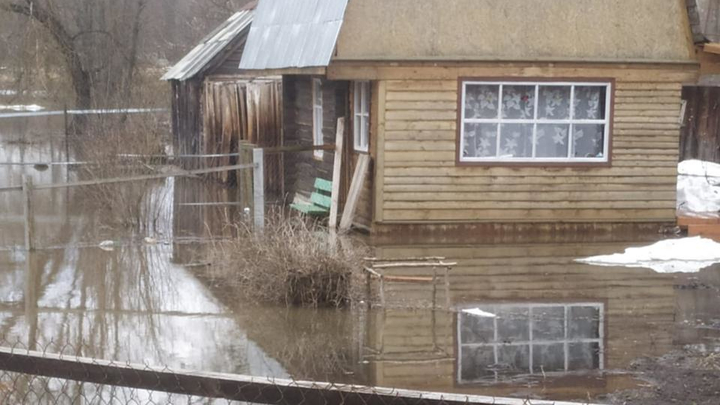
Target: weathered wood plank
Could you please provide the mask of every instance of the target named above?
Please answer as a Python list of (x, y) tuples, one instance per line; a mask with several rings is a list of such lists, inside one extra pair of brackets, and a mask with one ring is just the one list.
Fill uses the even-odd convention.
[(444, 176), (477, 177), (495, 176), (504, 177), (518, 176), (525, 177), (574, 177), (578, 176), (595, 178), (596, 177), (635, 176), (645, 177), (656, 176), (677, 177), (677, 168), (660, 168), (649, 173), (646, 169), (625, 168), (619, 169), (603, 167), (583, 168), (551, 168), (545, 167), (521, 168), (495, 167), (460, 167), (429, 169), (418, 167), (416, 168), (392, 168), (384, 171), (386, 177), (417, 176)]
[(527, 201), (517, 201), (512, 199), (485, 201), (446, 201), (402, 202), (390, 201), (386, 200), (384, 210), (410, 210), (414, 211), (435, 210), (451, 211), (462, 210), (491, 210), (495, 211), (514, 210), (548, 210), (573, 209), (580, 210), (591, 209), (595, 210), (612, 209), (674, 209), (676, 205), (675, 199), (654, 201), (554, 201), (550, 202), (544, 201), (537, 202)]
[[(572, 175), (558, 177), (553, 175), (537, 176), (520, 175), (516, 176), (497, 176), (493, 175), (483, 176), (448, 176), (436, 175), (414, 176), (390, 176), (386, 175), (384, 179), (385, 184), (436, 184), (459, 185), (486, 185), (507, 186), (518, 185), (543, 185), (584, 184), (590, 183), (586, 176)], [(597, 185), (623, 184), (642, 185), (676, 185), (678, 176), (657, 176), (649, 173), (646, 175), (593, 177), (591, 183)]]
[(489, 191), (481, 193), (464, 192), (460, 191), (443, 192), (430, 188), (421, 192), (389, 192), (386, 188), (386, 202), (457, 202), (474, 201), (478, 202), (499, 201), (540, 202), (553, 202), (608, 201), (676, 201), (676, 192), (672, 191), (622, 191), (618, 192), (608, 191), (546, 191), (540, 194), (534, 191), (520, 192), (501, 192)]
[(386, 103), (386, 111), (392, 111), (399, 110), (397, 111), (418, 110), (430, 110), (453, 111), (457, 110), (457, 101), (393, 101)]
[(438, 121), (447, 120), (451, 121), (457, 119), (457, 115), (456, 111), (438, 111), (434, 110), (424, 111), (419, 111), (412, 110), (408, 111), (386, 111), (386, 120), (391, 121)]
[(532, 209), (500, 210), (497, 209), (481, 210), (393, 210), (385, 209), (385, 222), (413, 222), (417, 221), (430, 222), (437, 221), (441, 222), (446, 221), (499, 222), (505, 221), (520, 222), (625, 222), (664, 222), (675, 221), (675, 207), (665, 209)]
[(431, 92), (404, 92), (397, 91), (393, 92), (387, 92), (387, 100), (390, 101), (457, 101), (457, 91)]

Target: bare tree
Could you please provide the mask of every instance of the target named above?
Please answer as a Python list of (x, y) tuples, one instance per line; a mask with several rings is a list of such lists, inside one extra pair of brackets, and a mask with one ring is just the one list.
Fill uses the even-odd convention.
[[(0, 0), (0, 11), (24, 16), (27, 22), (38, 24), (43, 27), (48, 39), (48, 45), (61, 54), (75, 95), (75, 100), (77, 108), (89, 108), (100, 103), (106, 103), (129, 97), (131, 90), (130, 85), (137, 68), (140, 45), (143, 15), (147, 0)], [(47, 48), (37, 48), (33, 52), (47, 52)]]

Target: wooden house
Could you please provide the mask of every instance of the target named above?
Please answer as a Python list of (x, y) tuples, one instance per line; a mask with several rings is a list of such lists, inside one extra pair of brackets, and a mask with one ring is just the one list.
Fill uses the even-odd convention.
[[(251, 2), (243, 9), (234, 14), (207, 36), (164, 75), (162, 79), (170, 82), (172, 89), (172, 126), (175, 154), (185, 157), (181, 160), (185, 168), (194, 168), (206, 166), (221, 166), (236, 163), (237, 157), (229, 156), (238, 152), (238, 145), (242, 142), (263, 146), (278, 146), (282, 143), (281, 118), (281, 106), (282, 86), (279, 78), (250, 76), (240, 71), (239, 64), (254, 16), (255, 2)], [(282, 194), (282, 184), (269, 176), (268, 191)], [(279, 170), (280, 161), (277, 157), (267, 162), (266, 168), (273, 174)], [(219, 173), (217, 178), (224, 183), (234, 183), (234, 173)], [(214, 155), (218, 156), (194, 158), (189, 155)]]
[[(511, 229), (598, 229), (621, 223), (663, 225), (675, 221), (676, 187), (682, 87), (697, 82), (701, 64), (696, 53), (686, 0), (635, 0), (592, 2), (575, 0), (525, 1), (453, 0), (316, 0), (304, 2), (289, 0), (260, 0), (240, 66), (248, 75), (283, 75), (283, 120), (285, 144), (334, 144), (336, 118), (347, 117), (341, 189), (347, 191), (358, 155), (369, 154), (373, 160), (359, 202), (359, 223), (376, 233), (427, 230), (467, 230), (475, 233)], [(331, 178), (333, 155), (327, 152), (286, 161), (286, 172), (291, 169), (296, 177), (286, 179), (288, 189), (307, 196), (315, 177)]]

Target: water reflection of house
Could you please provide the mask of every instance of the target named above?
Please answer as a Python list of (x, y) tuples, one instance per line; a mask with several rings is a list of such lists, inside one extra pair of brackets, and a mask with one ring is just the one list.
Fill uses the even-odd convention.
[[(371, 214), (365, 224), (377, 232), (403, 230), (414, 233), (418, 226), (461, 225), (479, 231), (492, 229), (487, 223), (517, 224), (618, 223), (661, 223), (674, 221), (682, 85), (696, 83), (700, 67), (693, 46), (686, 3), (678, 0), (658, 0), (649, 8), (647, 1), (600, 2), (564, 1), (550, 7), (541, 2), (506, 0), (498, 8), (470, 0), (455, 1), (450, 8), (443, 0), (424, 1), (420, 7), (414, 1), (317, 1), (311, 10), (295, 0), (260, 0), (240, 67), (257, 75), (280, 74), (284, 81), (284, 141), (312, 145), (332, 143), (336, 117), (347, 116), (342, 190), (346, 188), (357, 155), (369, 154), (374, 162), (359, 209)], [(329, 178), (333, 156), (319, 153), (296, 162), (286, 161), (296, 169), (295, 192), (310, 194), (313, 177)]]
[[(612, 391), (632, 383), (629, 378), (595, 371), (627, 368), (632, 360), (645, 355), (662, 355), (672, 347), (675, 310), (674, 277), (642, 269), (598, 268), (573, 262), (577, 257), (614, 252), (627, 245), (611, 244), (503, 245), (388, 247), (378, 248), (380, 257), (446, 256), (459, 264), (451, 272), (450, 294), (454, 312), (398, 308), (411, 307), (414, 302), (427, 302), (428, 287), (416, 284), (388, 284), (389, 309), (374, 314), (367, 325), (367, 357), (371, 362), (372, 383), (380, 386), (403, 387), (442, 391), (492, 393), (496, 395), (546, 395), (555, 399), (586, 397), (587, 392), (594, 395)], [(532, 384), (516, 378), (533, 374)]]

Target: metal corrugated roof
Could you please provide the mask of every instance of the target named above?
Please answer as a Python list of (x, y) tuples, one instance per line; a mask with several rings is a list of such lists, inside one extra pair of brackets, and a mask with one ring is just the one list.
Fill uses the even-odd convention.
[(343, 21), (348, 0), (260, 0), (240, 65), (240, 69), (255, 70), (313, 67), (324, 67), (329, 65)]
[(246, 34), (253, 21), (254, 15), (254, 10), (244, 10), (235, 14), (210, 34), (198, 45), (164, 75), (161, 80), (177, 80), (182, 81), (190, 79), (199, 73), (208, 64), (227, 46), (236, 39), (239, 35)]

